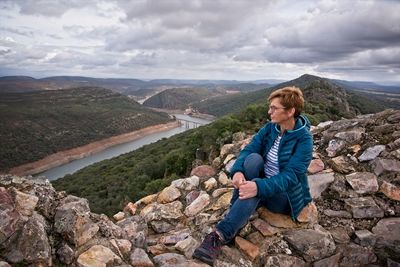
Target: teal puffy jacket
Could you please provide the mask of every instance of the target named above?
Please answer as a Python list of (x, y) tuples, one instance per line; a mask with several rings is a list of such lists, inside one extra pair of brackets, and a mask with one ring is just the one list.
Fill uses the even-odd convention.
[[(312, 159), (313, 142), (310, 130), (310, 122), (303, 114), (296, 119), (294, 130), (289, 130), (284, 132), (281, 139), (278, 153), (279, 173), (271, 178), (264, 178), (260, 177), (255, 179), (258, 191), (257, 196), (261, 198), (270, 197), (277, 193), (286, 192), (287, 194), (291, 209), (291, 216), (294, 221), (301, 211), (312, 199), (309, 190), (307, 174), (307, 169)], [(231, 177), (237, 172), (244, 172), (243, 164), (247, 156), (252, 153), (259, 153), (265, 160), (266, 156), (280, 132), (279, 125), (272, 123), (267, 123), (253, 138), (252, 140), (241, 152), (230, 172)]]

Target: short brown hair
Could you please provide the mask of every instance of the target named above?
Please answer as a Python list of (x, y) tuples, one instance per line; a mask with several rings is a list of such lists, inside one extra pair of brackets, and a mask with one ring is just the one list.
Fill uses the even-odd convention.
[(295, 112), (294, 117), (298, 117), (300, 114), (304, 109), (304, 100), (302, 91), (299, 88), (295, 87), (285, 87), (272, 92), (268, 98), (269, 103), (272, 99), (276, 98), (280, 98), (280, 101), (282, 105), (286, 108), (295, 108)]

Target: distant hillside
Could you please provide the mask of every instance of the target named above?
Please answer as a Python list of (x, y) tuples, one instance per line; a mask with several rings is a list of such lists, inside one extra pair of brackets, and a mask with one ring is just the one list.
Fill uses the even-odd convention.
[(191, 103), (199, 101), (219, 95), (218, 91), (206, 89), (207, 88), (177, 88), (165, 90), (155, 95), (144, 101), (143, 105), (148, 107), (168, 109), (187, 109)]
[(327, 79), (305, 74), (298, 78), (287, 82), (282, 83), (267, 89), (241, 94), (226, 96), (208, 100), (201, 103), (196, 103), (192, 105), (203, 113), (208, 113), (213, 115), (220, 116), (239, 110), (249, 104), (265, 104), (269, 94), (274, 90), (288, 86), (295, 86), (300, 88), (304, 94), (306, 102), (306, 113), (313, 114), (312, 118), (315, 124), (319, 121), (330, 119), (339, 119), (342, 117), (350, 118), (357, 114), (374, 113), (383, 110), (385, 106), (372, 98), (353, 91), (347, 90)]
[[(126, 95), (130, 95), (140, 97), (153, 94), (154, 91), (161, 91), (166, 89), (179, 88), (204, 88), (216, 90), (228, 90), (249, 91), (263, 88), (267, 81), (244, 82), (240, 81), (220, 80), (190, 80), (168, 79), (162, 79), (146, 81), (137, 79), (117, 78), (96, 78), (76, 76), (57, 76), (38, 79), (26, 76), (5, 76), (0, 78), (0, 92), (25, 92), (41, 90), (54, 90), (81, 87), (100, 87), (109, 89)], [(147, 95), (145, 90), (149, 90)]]
[(353, 91), (360, 95), (373, 100), (389, 108), (400, 109), (400, 86), (384, 86), (369, 82), (352, 82), (340, 80), (332, 80), (336, 83), (351, 91)]
[(0, 93), (0, 170), (5, 170), (11, 167), (38, 160), (50, 154), (83, 145), (94, 141), (129, 132), (153, 125), (168, 122), (169, 118), (167, 114), (152, 111), (140, 105), (127, 97), (103, 88), (74, 88), (76, 89), (55, 90), (21, 93)]
[(246, 93), (240, 93), (229, 95), (218, 96), (218, 97), (208, 99), (200, 102), (196, 102), (192, 104), (192, 107), (202, 113), (210, 114), (219, 117), (226, 115), (230, 113), (238, 112), (246, 107), (251, 104), (257, 103), (261, 100), (264, 100), (264, 103), (266, 103), (267, 95), (272, 91), (269, 89), (263, 89), (255, 91)]

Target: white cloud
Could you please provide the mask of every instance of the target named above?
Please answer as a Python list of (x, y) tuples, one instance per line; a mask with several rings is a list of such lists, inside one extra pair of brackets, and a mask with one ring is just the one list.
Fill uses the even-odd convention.
[[(107, 1), (49, 0), (28, 1), (20, 0), (10, 1), (0, 0), (0, 75), (14, 71), (16, 75), (23, 73), (53, 75), (76, 74), (90, 76), (145, 78), (259, 79), (270, 78), (290, 79), (305, 73), (329, 77), (350, 79), (356, 77), (377, 80), (400, 81), (399, 51), (400, 47), (400, 3), (396, 1), (368, 0), (349, 1), (343, 0), (298, 1), (280, 0), (271, 1), (223, 0), (169, 0), (165, 1), (149, 0), (126, 1), (122, 0)], [(14, 43), (5, 39), (12, 38)]]

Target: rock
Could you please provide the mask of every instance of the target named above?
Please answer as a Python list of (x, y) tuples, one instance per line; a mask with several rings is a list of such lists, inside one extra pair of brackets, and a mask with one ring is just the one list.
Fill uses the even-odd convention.
[(400, 161), (391, 159), (388, 159), (376, 158), (371, 164), (375, 174), (379, 176), (380, 175), (385, 173), (396, 172), (400, 172)]
[(165, 233), (170, 231), (174, 229), (175, 227), (176, 226), (168, 222), (164, 221), (155, 221), (155, 220), (150, 222), (150, 225), (152, 228), (156, 233)]
[[(280, 255), (268, 256), (265, 258), (265, 262), (264, 267), (285, 267), (289, 266), (294, 267), (304, 267), (308, 266), (303, 260), (297, 257), (282, 254)], [(324, 267), (328, 265), (323, 265)]]
[(229, 186), (231, 184), (231, 180), (228, 177), (224, 172), (220, 172), (219, 175), (218, 179), (219, 183), (225, 186)]
[(116, 263), (117, 264), (121, 264), (122, 262), (121, 258), (119, 257), (115, 254), (108, 248), (100, 245), (94, 245), (89, 249), (85, 252), (80, 255), (77, 260), (78, 266), (83, 267), (104, 267), (109, 266)]
[(310, 202), (307, 206), (303, 208), (297, 218), (296, 218), (298, 222), (307, 223), (316, 223), (318, 220), (318, 211), (316, 206), (314, 202)]
[(256, 229), (261, 232), (262, 235), (265, 236), (272, 236), (275, 234), (280, 232), (280, 229), (272, 226), (268, 223), (263, 220), (258, 218), (259, 219), (256, 219), (251, 222), (255, 229)]
[(61, 245), (61, 246), (57, 251), (58, 259), (63, 263), (68, 265), (72, 263), (74, 261), (75, 255), (73, 249), (67, 244), (65, 243)]
[(308, 180), (310, 189), (310, 193), (313, 199), (318, 199), (321, 195), (328, 187), (334, 180), (334, 174), (332, 173), (320, 173), (322, 174), (317, 174), (308, 176)]
[(324, 214), (330, 217), (348, 218), (352, 218), (352, 217), (351, 213), (348, 212), (343, 210), (337, 211), (329, 209), (325, 209), (327, 210), (324, 210)]
[(238, 236), (245, 238), (248, 235), (252, 232), (252, 227), (250, 222), (248, 221), (245, 226), (241, 228), (238, 234)]
[(375, 202), (371, 197), (359, 197), (361, 198), (357, 198), (345, 199), (346, 208), (350, 210), (351, 211), (354, 218), (380, 218), (384, 216), (384, 212), (383, 211)]
[(173, 186), (169, 186), (165, 188), (164, 188), (159, 195), (157, 201), (162, 204), (169, 203), (177, 199), (181, 196), (181, 194), (179, 190)]
[(125, 215), (125, 213), (123, 212), (118, 212), (118, 213), (113, 216), (113, 217), (116, 221), (120, 221), (120, 220), (124, 219)]
[(145, 231), (139, 231), (134, 237), (131, 241), (134, 247), (141, 248), (145, 248), (147, 244), (147, 242), (146, 238), (147, 234), (146, 235)]
[(237, 132), (233, 134), (232, 137), (232, 141), (236, 143), (237, 142), (239, 142), (245, 140), (246, 136), (246, 133), (242, 132)]
[(135, 203), (137, 206), (142, 204), (144, 205), (148, 205), (156, 201), (156, 200), (158, 196), (158, 194), (151, 194), (153, 195), (149, 195), (145, 197), (144, 197), (136, 202)]
[(348, 244), (340, 245), (338, 249), (341, 253), (342, 257), (340, 264), (340, 266), (350, 266), (348, 267), (355, 266), (353, 267), (361, 266), (365, 266), (369, 264), (374, 263), (377, 259), (375, 254), (374, 253), (372, 248), (361, 247), (361, 246), (351, 243)]
[(143, 249), (139, 248), (135, 248), (131, 255), (130, 256), (130, 262), (132, 266), (149, 267), (154, 267), (154, 265), (152, 261), (150, 259), (147, 254)]
[(167, 220), (171, 219), (176, 220), (184, 216), (182, 212), (183, 206), (183, 204), (179, 201), (175, 201), (170, 203), (164, 204), (154, 203), (150, 204), (144, 208), (142, 210), (140, 214), (145, 220), (147, 222), (149, 222), (153, 220), (163, 220), (163, 219)]
[(342, 140), (332, 139), (329, 143), (328, 147), (326, 148), (326, 152), (327, 152), (329, 157), (335, 157), (339, 152), (345, 148), (346, 144), (346, 142)]
[(212, 194), (212, 197), (215, 198), (216, 198), (225, 193), (229, 192), (233, 192), (233, 188), (220, 188), (216, 189)]
[(166, 246), (162, 244), (156, 244), (158, 245), (150, 246), (148, 247), (147, 251), (151, 253), (153, 255), (158, 255), (166, 253), (171, 252), (169, 247)]
[(303, 229), (299, 230), (292, 230), (284, 234), (284, 238), (296, 249), (302, 254), (303, 258), (307, 261), (314, 261), (319, 260), (328, 256), (332, 255), (336, 247), (334, 242), (331, 236), (327, 233), (310, 229)]
[(378, 188), (377, 178), (373, 173), (365, 172), (356, 172), (345, 176), (347, 181), (355, 191), (356, 192), (360, 194), (371, 193), (377, 192), (379, 187)]
[(385, 181), (383, 181), (380, 188), (380, 191), (383, 193), (389, 198), (393, 200), (400, 201), (400, 187), (394, 185)]
[(235, 243), (238, 248), (253, 261), (257, 258), (260, 254), (259, 248), (250, 242), (238, 236), (236, 236), (235, 239)]
[(361, 146), (358, 144), (356, 144), (350, 147), (352, 152), (355, 154), (356, 154), (361, 150)]
[(391, 153), (395, 158), (400, 159), (400, 149), (398, 149), (396, 150), (391, 152)]
[(54, 218), (56, 206), (58, 204), (58, 200), (60, 196), (60, 194), (55, 191), (55, 190), (50, 183), (46, 179), (46, 184), (41, 186), (35, 186), (31, 192), (33, 196), (34, 195), (38, 197), (38, 202), (36, 206), (36, 211), (45, 217), (46, 219), (51, 220)]
[(130, 240), (136, 237), (136, 236), (139, 232), (144, 231), (147, 235), (148, 228), (142, 217), (138, 215), (135, 215), (118, 222), (117, 225), (118, 226), (124, 231), (124, 233), (122, 237)]
[(65, 237), (70, 242), (76, 246), (80, 246), (84, 244), (92, 238), (97, 233), (99, 229), (98, 225), (93, 223), (91, 219), (89, 218), (87, 200), (83, 200), (78, 198), (76, 199), (78, 200), (65, 203), (57, 208), (54, 220), (54, 225), (55, 231)]
[(364, 132), (365, 134), (365, 129), (361, 128), (357, 128), (350, 131), (342, 132), (340, 132), (334, 135), (334, 137), (338, 138), (345, 141), (350, 144), (353, 144), (358, 142), (362, 139)]
[(331, 231), (329, 231), (333, 238), (335, 242), (341, 244), (345, 243), (349, 243), (350, 239), (350, 238), (345, 228), (341, 227), (337, 227), (335, 228), (329, 230)]
[(195, 216), (195, 215), (199, 213), (209, 205), (210, 201), (210, 196), (205, 192), (201, 192), (199, 196), (188, 206), (186, 208), (184, 212), (185, 215), (189, 217)]
[(341, 257), (341, 254), (339, 253), (336, 254), (330, 257), (314, 262), (314, 263), (313, 267), (334, 267), (339, 266), (339, 262)]
[(319, 128), (324, 128), (331, 125), (333, 122), (334, 121), (324, 121), (326, 122), (321, 122), (316, 126)]
[(121, 238), (125, 233), (123, 229), (112, 222), (106, 215), (102, 214), (102, 216), (101, 214), (96, 222), (96, 223), (99, 227), (99, 232), (100, 232), (102, 236), (109, 238)]
[(159, 240), (160, 243), (166, 245), (174, 245), (179, 242), (185, 239), (190, 236), (190, 230), (188, 229), (183, 229), (183, 230), (172, 232), (167, 235), (162, 236)]
[(132, 247), (132, 243), (128, 240), (124, 239), (114, 239), (110, 240), (110, 242), (118, 251), (121, 255), (121, 256), (126, 255), (130, 252)]
[(313, 174), (317, 173), (323, 170), (325, 166), (323, 161), (320, 159), (313, 159), (310, 164), (308, 168), (308, 173)]
[(342, 155), (339, 156), (334, 158), (333, 158), (330, 160), (328, 162), (334, 171), (344, 174), (347, 174), (355, 171), (354, 167), (349, 163), (346, 156)]
[(171, 182), (171, 185), (177, 188), (182, 190), (189, 191), (196, 189), (199, 185), (200, 181), (200, 178), (197, 176), (193, 176), (183, 179), (178, 179)]
[(210, 210), (214, 210), (225, 209), (229, 207), (231, 199), (232, 199), (232, 191), (229, 191), (220, 197), (209, 209)]
[(218, 184), (215, 178), (211, 177), (213, 178), (211, 178), (204, 182), (204, 187), (207, 192), (212, 190), (218, 186)]
[(366, 246), (370, 246), (372, 247), (374, 246), (376, 242), (376, 238), (374, 234), (369, 231), (364, 229), (365, 230), (361, 230), (355, 231), (355, 242), (360, 245), (366, 247)]
[(15, 190), (15, 205), (16, 209), (21, 215), (26, 216), (31, 216), (36, 207), (37, 204), (39, 199), (38, 197)]
[(248, 259), (245, 257), (243, 257), (243, 254), (239, 252), (239, 250), (235, 248), (232, 248), (228, 246), (223, 246), (221, 250), (221, 254), (214, 263), (214, 267), (223, 267), (221, 266), (228, 267), (249, 267), (253, 266), (252, 262)]
[(212, 162), (212, 167), (215, 169), (219, 169), (221, 167), (222, 163), (223, 163), (221, 158), (220, 157), (216, 157)]
[(198, 241), (193, 238), (194, 237), (189, 236), (187, 238), (176, 243), (175, 248), (179, 251), (183, 253), (187, 259), (191, 259), (194, 251), (200, 244)]
[(247, 239), (248, 240), (254, 244), (255, 244), (259, 247), (261, 247), (262, 246), (265, 239), (263, 235), (258, 231), (256, 231), (250, 234), (246, 237)]
[(15, 205), (12, 198), (8, 192), (4, 187), (0, 187), (0, 245), (6, 240), (16, 231), (18, 227), (18, 223), (20, 219), (20, 215), (15, 208)]
[(186, 258), (182, 255), (174, 253), (164, 253), (166, 254), (161, 254), (154, 257), (153, 259), (157, 266), (162, 267), (175, 267), (177, 266), (182, 267), (187, 266), (187, 262)]
[(216, 173), (214, 169), (211, 166), (207, 165), (202, 165), (197, 167), (192, 170), (190, 175), (192, 176), (194, 175), (198, 176), (201, 180), (205, 180), (212, 177), (216, 175)]
[(24, 258), (24, 260), (30, 263), (40, 262), (41, 263), (51, 265), (51, 249), (47, 235), (46, 230), (46, 222), (43, 216), (37, 213), (34, 213), (23, 226), (21, 234), (18, 241), (18, 248), (21, 252)]
[(392, 250), (395, 254), (400, 255), (400, 218), (396, 218), (388, 218), (382, 219), (377, 223), (375, 227), (372, 228), (372, 231), (375, 235), (377, 239), (376, 241), (376, 245), (386, 250)]
[[(135, 203), (130, 202), (125, 206), (124, 211), (125, 212), (127, 212), (132, 215), (135, 215), (138, 207), (139, 206)], [(122, 217), (123, 220), (124, 216), (125, 218), (125, 214), (124, 214), (123, 218), (121, 213), (119, 217), (120, 218)], [(117, 221), (121, 220), (121, 219), (120, 219), (119, 220), (115, 218)]]
[(358, 158), (360, 162), (362, 162), (372, 160), (376, 158), (381, 152), (385, 150), (385, 145), (375, 145), (377, 146), (370, 147), (365, 150)]
[(200, 191), (194, 190), (196, 191), (192, 191), (187, 194), (185, 198), (186, 202), (186, 205), (190, 205), (200, 194)]
[(232, 154), (235, 145), (233, 144), (227, 144), (223, 145), (220, 151), (220, 157), (223, 158), (227, 155), (230, 154)]
[(293, 228), (297, 227), (297, 223), (293, 222), (290, 216), (276, 213), (274, 213), (270, 211), (264, 207), (258, 208), (258, 212), (261, 218), (268, 223), (273, 226), (283, 228)]

